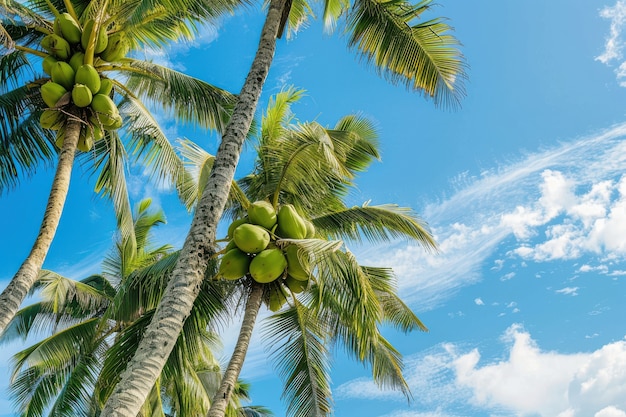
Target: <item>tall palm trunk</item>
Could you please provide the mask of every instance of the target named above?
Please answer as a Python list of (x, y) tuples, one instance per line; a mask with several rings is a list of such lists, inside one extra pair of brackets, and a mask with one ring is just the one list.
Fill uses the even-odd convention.
[(234, 350), (222, 379), (220, 386), (212, 402), (207, 417), (220, 417), (224, 416), (226, 408), (230, 400), (231, 395), (243, 365), (249, 345), (250, 340), (262, 301), (263, 289), (262, 285), (255, 283), (248, 297), (240, 332)]
[(253, 120), (260, 95), (274, 56), (277, 35), (285, 0), (271, 0), (256, 54), (221, 142), (208, 183), (196, 208), (192, 224), (166, 289), (150, 325), (115, 389), (107, 401), (102, 412), (102, 417), (125, 417), (136, 416), (149, 394), (169, 355), (198, 294), (209, 259), (213, 256), (217, 225), (224, 209), (244, 141)]
[(81, 127), (80, 122), (72, 117), (69, 117), (66, 127), (64, 143), (60, 153), (58, 163), (41, 226), (37, 237), (29, 254), (7, 287), (0, 296), (0, 335), (4, 330), (14, 316), (28, 292), (36, 280), (41, 269), (58, 227), (68, 192), (73, 164)]

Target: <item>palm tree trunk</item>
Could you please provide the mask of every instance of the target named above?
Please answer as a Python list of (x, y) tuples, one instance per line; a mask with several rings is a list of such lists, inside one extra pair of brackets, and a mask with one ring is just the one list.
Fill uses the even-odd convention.
[(36, 280), (41, 269), (58, 227), (68, 192), (76, 148), (80, 132), (80, 122), (70, 117), (67, 122), (64, 143), (59, 156), (59, 160), (41, 225), (37, 237), (29, 254), (7, 287), (0, 296), (0, 334), (4, 331), (18, 310), (22, 302)]
[(119, 382), (103, 408), (102, 417), (123, 417), (136, 416), (160, 373), (169, 355), (198, 294), (210, 258), (214, 253), (217, 226), (224, 209), (244, 141), (253, 120), (259, 98), (275, 53), (277, 33), (285, 0), (271, 0), (256, 54), (221, 142), (208, 183), (196, 208), (192, 224), (167, 287), (151, 323), (146, 330), (135, 354), (128, 364)]
[(246, 306), (241, 328), (234, 350), (222, 379), (220, 386), (212, 402), (207, 417), (220, 417), (224, 416), (226, 408), (230, 400), (231, 395), (243, 366), (250, 340), (256, 320), (262, 301), (263, 289), (262, 285), (255, 283), (246, 303)]

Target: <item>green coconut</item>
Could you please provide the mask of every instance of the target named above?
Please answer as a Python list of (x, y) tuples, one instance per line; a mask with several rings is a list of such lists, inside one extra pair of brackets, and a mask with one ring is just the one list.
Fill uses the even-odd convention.
[(227, 234), (230, 239), (231, 237), (232, 239), (234, 230), (239, 226), (245, 223), (248, 223), (248, 219), (247, 216), (233, 221), (228, 228)]
[(287, 268), (289, 275), (298, 280), (303, 281), (307, 281), (309, 277), (309, 274), (302, 264), (298, 256), (298, 247), (295, 245), (290, 245), (285, 249), (285, 253), (288, 265)]
[(314, 224), (310, 221), (306, 219), (303, 219), (304, 222), (306, 226), (306, 234), (305, 238), (309, 239), (315, 237), (316, 231)]
[(284, 282), (287, 287), (294, 293), (298, 294), (302, 292), (307, 288), (308, 284), (308, 280), (306, 281), (299, 280), (295, 278), (290, 275), (288, 275)]
[(297, 212), (294, 206), (290, 204), (287, 204), (280, 207), (277, 215), (278, 227), (276, 232), (280, 237), (295, 239), (303, 239), (306, 237), (307, 231), (306, 225), (303, 219)]
[(247, 254), (236, 248), (230, 250), (224, 254), (220, 262), (217, 276), (222, 277), (228, 280), (235, 280), (240, 278), (247, 274), (251, 262), (251, 258)]
[(263, 227), (251, 224), (245, 223), (238, 226), (233, 233), (233, 238), (238, 248), (247, 253), (258, 253), (266, 248), (270, 241), (270, 235)]
[(249, 206), (248, 211), (248, 216), (250, 223), (254, 224), (259, 225), (269, 230), (276, 224), (277, 220), (277, 215), (275, 210), (271, 203), (267, 201), (260, 200), (253, 203)]
[(250, 264), (249, 271), (254, 280), (260, 283), (269, 283), (275, 280), (283, 274), (287, 265), (287, 261), (283, 253), (280, 249), (268, 249), (260, 252), (253, 258)]

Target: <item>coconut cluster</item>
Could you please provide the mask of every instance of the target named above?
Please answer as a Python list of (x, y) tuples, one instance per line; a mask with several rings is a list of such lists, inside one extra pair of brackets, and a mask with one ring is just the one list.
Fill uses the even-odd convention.
[(285, 239), (302, 239), (315, 237), (315, 229), (312, 223), (301, 216), (291, 204), (282, 205), (277, 212), (268, 201), (256, 201), (249, 206), (246, 216), (232, 222), (228, 229), (229, 242), (221, 259), (217, 276), (229, 280), (235, 280), (248, 275), (258, 282), (264, 284), (274, 284), (269, 289), (269, 302), (271, 311), (277, 311), (286, 300), (287, 289), (295, 293), (302, 292), (307, 286), (311, 272), (298, 254), (298, 246), (291, 244), (281, 249), (276, 244), (276, 240)]
[(43, 71), (50, 76), (50, 80), (41, 86), (42, 99), (49, 108), (43, 111), (40, 118), (40, 123), (43, 128), (57, 130), (56, 145), (62, 147), (65, 135), (66, 115), (62, 108), (71, 103), (85, 111), (77, 148), (82, 151), (90, 151), (95, 141), (102, 139), (105, 131), (118, 129), (123, 123), (117, 107), (112, 99), (113, 85), (112, 80), (101, 76), (92, 64), (86, 60), (85, 53), (93, 36), (95, 41), (94, 57), (106, 61), (115, 61), (124, 57), (129, 48), (126, 38), (119, 32), (108, 36), (105, 27), (100, 27), (95, 34), (95, 22), (91, 19), (86, 21), (82, 26), (68, 13), (60, 13), (54, 22), (53, 32), (42, 39), (41, 46), (48, 54), (42, 61)]

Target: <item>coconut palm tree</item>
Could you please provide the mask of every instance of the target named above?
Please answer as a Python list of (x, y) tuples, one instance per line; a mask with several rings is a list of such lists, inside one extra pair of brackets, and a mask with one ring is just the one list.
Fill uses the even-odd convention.
[[(101, 407), (132, 352), (151, 317), (156, 302), (164, 287), (164, 277), (177, 253), (168, 245), (155, 245), (151, 238), (151, 229), (166, 221), (161, 211), (150, 210), (151, 200), (144, 200), (138, 206), (133, 220), (137, 246), (130, 245), (128, 236), (120, 236), (113, 250), (103, 263), (103, 273), (76, 281), (47, 270), (43, 270), (35, 286), (41, 301), (21, 309), (10, 324), (2, 340), (24, 339), (44, 334), (44, 338), (15, 355), (11, 392), (21, 416), (99, 415)], [(219, 286), (203, 292), (161, 375), (141, 409), (142, 416), (205, 416), (221, 374), (211, 351), (218, 344), (215, 334), (208, 330), (206, 313), (224, 310)], [(255, 411), (259, 417), (272, 415), (264, 407), (243, 407), (241, 400), (249, 400), (249, 385), (239, 382), (229, 409), (230, 414)]]
[[(147, 340), (159, 340), (158, 348), (151, 348), (146, 341), (130, 364), (116, 392), (110, 398), (106, 411), (109, 416), (122, 416), (135, 414), (135, 404), (141, 403), (148, 393), (138, 385), (146, 386), (157, 377), (172, 345), (168, 341), (175, 339), (191, 309), (215, 242), (217, 226), (227, 201), (243, 142), (250, 128), (261, 92), (274, 56), (276, 41), (286, 26), (288, 31), (297, 29), (313, 12), (308, 2), (288, 0), (270, 0), (257, 51), (218, 149), (211, 174), (195, 212), (190, 229), (168, 289), (154, 318), (154, 322), (147, 331)], [(442, 19), (437, 18), (414, 23), (432, 6), (433, 0), (421, 0), (415, 5), (402, 1), (356, 0), (352, 2), (327, 0), (323, 2), (325, 27), (332, 30), (340, 18), (345, 17), (349, 43), (358, 54), (392, 82), (405, 84), (409, 89), (418, 91), (444, 105), (455, 105), (464, 94), (465, 63), (457, 48), (458, 42), (449, 32), (450, 28)], [(148, 370), (144, 364), (149, 357), (151, 362)]]
[[(331, 411), (331, 396), (329, 378), (330, 351), (333, 345), (343, 346), (355, 359), (371, 366), (374, 380), (382, 386), (397, 389), (410, 396), (409, 389), (403, 377), (401, 356), (380, 333), (380, 325), (390, 324), (403, 331), (425, 330), (424, 325), (397, 296), (393, 272), (387, 268), (361, 266), (340, 239), (380, 241), (404, 236), (433, 250), (435, 244), (423, 222), (410, 210), (392, 205), (369, 205), (347, 207), (343, 201), (353, 186), (355, 175), (364, 170), (378, 157), (376, 132), (368, 120), (355, 116), (343, 117), (334, 128), (325, 128), (317, 123), (296, 124), (289, 106), (301, 97), (302, 91), (290, 89), (272, 99), (262, 121), (257, 150), (257, 165), (252, 173), (233, 184), (228, 206), (230, 219), (242, 219), (254, 201), (264, 201), (276, 208), (290, 204), (315, 226), (316, 234), (308, 239), (273, 238), (273, 245), (284, 249), (297, 247), (297, 254), (311, 274), (304, 282), (294, 283), (289, 269), (273, 282), (261, 284), (252, 276), (252, 269), (240, 279), (214, 282), (233, 285), (233, 291), (225, 294), (228, 305), (245, 306), (240, 335), (219, 388), (214, 396), (209, 416), (223, 416), (243, 363), (259, 310), (265, 303), (273, 312), (284, 306), (264, 327), (264, 338), (271, 347), (276, 366), (285, 383), (284, 395), (290, 415), (328, 415)], [(196, 179), (195, 186), (186, 187), (188, 203), (193, 205), (199, 198), (215, 158), (191, 142), (183, 141), (181, 151)], [(206, 274), (219, 279), (221, 268), (216, 275), (212, 266)], [(217, 253), (223, 253), (231, 247), (230, 243)]]
[(96, 191), (112, 199), (118, 218), (118, 225), (124, 234), (132, 235), (133, 230), (125, 184), (125, 164), (129, 157), (142, 161), (157, 177), (178, 183), (183, 171), (175, 153), (148, 108), (147, 104), (158, 104), (184, 121), (196, 123), (205, 128), (223, 129), (233, 98), (226, 92), (199, 80), (156, 64), (132, 58), (132, 51), (163, 44), (169, 41), (192, 36), (196, 23), (210, 20), (232, 10), (237, 3), (230, 0), (132, 0), (37, 0), (27, 1), (3, 0), (0, 6), (0, 174), (0, 192), (16, 186), (24, 175), (31, 174), (45, 162), (50, 162), (58, 155), (58, 163), (40, 230), (30, 253), (0, 297), (0, 333), (4, 330), (38, 276), (59, 223), (67, 193), (76, 150), (97, 174)]

